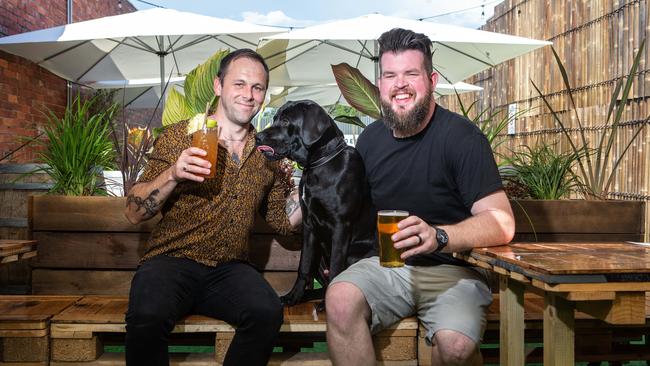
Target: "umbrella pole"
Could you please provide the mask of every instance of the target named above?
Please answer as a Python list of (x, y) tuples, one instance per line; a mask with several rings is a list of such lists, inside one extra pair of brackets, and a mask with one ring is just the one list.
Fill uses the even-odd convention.
[(374, 39), (373, 43), (374, 49), (374, 76), (374, 82), (377, 87), (378, 83), (379, 77), (380, 76), (379, 69), (379, 63), (378, 52), (379, 54), (378, 45), (378, 41)]
[(164, 61), (164, 57), (161, 53), (161, 55), (159, 55), (160, 63), (160, 82), (161, 92), (164, 92), (165, 82), (165, 70)]
[[(71, 24), (73, 21), (73, 0), (67, 0), (66, 5), (66, 24)], [(72, 102), (72, 83), (68, 80), (66, 80), (66, 100), (68, 109), (71, 106)]]
[(165, 79), (165, 75), (164, 54), (165, 56), (164, 47), (164, 37), (158, 37), (159, 42), (159, 46), (160, 52), (158, 53), (160, 62), (160, 79), (161, 93), (164, 92)]

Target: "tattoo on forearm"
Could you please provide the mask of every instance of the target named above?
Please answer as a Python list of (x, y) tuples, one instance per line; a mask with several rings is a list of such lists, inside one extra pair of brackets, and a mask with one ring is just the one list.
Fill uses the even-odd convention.
[(240, 159), (238, 155), (237, 154), (233, 152), (231, 157), (233, 161), (237, 164), (241, 163), (240, 162)]
[(132, 194), (128, 195), (127, 200), (127, 207), (133, 202), (137, 207), (136, 211), (140, 211), (141, 208), (145, 210), (144, 218), (150, 218), (156, 215), (160, 207), (161, 203), (160, 201), (156, 200), (155, 196), (159, 194), (159, 190), (155, 189), (144, 199), (141, 198)]
[(299, 207), (299, 202), (295, 200), (291, 197), (289, 197), (286, 202), (285, 212), (289, 218)]

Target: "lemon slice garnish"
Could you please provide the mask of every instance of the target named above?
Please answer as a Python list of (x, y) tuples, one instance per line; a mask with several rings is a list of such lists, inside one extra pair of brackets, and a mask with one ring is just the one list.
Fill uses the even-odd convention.
[(206, 122), (206, 127), (209, 128), (213, 128), (217, 126), (217, 120), (210, 118), (208, 118)]

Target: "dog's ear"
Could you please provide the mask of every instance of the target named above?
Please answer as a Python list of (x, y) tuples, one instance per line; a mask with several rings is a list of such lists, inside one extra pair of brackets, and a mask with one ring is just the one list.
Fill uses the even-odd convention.
[(301, 139), (305, 147), (308, 149), (319, 141), (328, 129), (334, 127), (334, 122), (324, 109), (317, 104), (311, 101), (299, 101), (299, 106), (302, 110), (302, 127), (300, 133)]

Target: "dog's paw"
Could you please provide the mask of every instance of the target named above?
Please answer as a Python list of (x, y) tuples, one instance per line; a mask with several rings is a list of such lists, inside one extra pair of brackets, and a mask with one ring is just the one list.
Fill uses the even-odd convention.
[(283, 306), (292, 306), (298, 304), (302, 296), (301, 294), (297, 294), (293, 291), (279, 298)]

